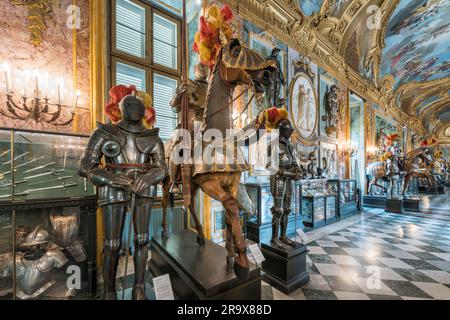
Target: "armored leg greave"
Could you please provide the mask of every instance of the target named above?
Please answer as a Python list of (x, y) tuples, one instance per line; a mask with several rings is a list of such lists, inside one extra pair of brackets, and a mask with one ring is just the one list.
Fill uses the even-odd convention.
[(137, 200), (133, 224), (134, 222), (135, 237), (134, 241), (135, 247), (134, 257), (135, 275), (135, 281), (133, 291), (133, 300), (146, 300), (145, 287), (145, 274), (148, 256), (149, 229), (150, 223), (151, 212), (153, 200), (149, 199), (141, 199), (143, 198)]
[(125, 214), (125, 207), (121, 204), (117, 204), (115, 205), (109, 205), (104, 207), (104, 215), (105, 237), (104, 250), (103, 267), (104, 291), (105, 299), (110, 300), (116, 300), (116, 290), (115, 285), (117, 270), (119, 259), (119, 253), (121, 246), (121, 232), (123, 227)]

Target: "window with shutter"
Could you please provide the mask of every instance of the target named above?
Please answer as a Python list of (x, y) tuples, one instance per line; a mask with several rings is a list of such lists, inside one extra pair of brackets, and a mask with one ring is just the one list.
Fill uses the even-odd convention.
[(177, 123), (177, 116), (172, 110), (170, 103), (172, 99), (176, 92), (178, 81), (175, 79), (158, 74), (154, 74), (153, 85), (153, 97), (154, 106), (156, 113), (157, 117), (156, 122), (156, 127), (160, 128), (160, 136), (163, 141), (166, 141), (170, 139), (176, 127)]
[(137, 68), (117, 61), (116, 66), (116, 84), (128, 85), (135, 85), (138, 90), (146, 91), (146, 73), (145, 69)]
[(177, 36), (178, 27), (177, 23), (165, 18), (158, 14), (153, 14), (153, 55), (154, 63), (173, 69), (178, 69), (177, 60), (177, 50), (178, 52), (177, 44), (178, 34)]
[(140, 6), (129, 0), (117, 0), (116, 5), (116, 49), (125, 53), (141, 58), (146, 58), (146, 11), (145, 7)]

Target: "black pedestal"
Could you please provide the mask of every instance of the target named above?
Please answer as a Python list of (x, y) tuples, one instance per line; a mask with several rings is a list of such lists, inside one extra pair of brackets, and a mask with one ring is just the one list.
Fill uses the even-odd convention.
[(414, 212), (420, 212), (420, 200), (418, 199), (404, 199), (403, 202), (403, 208), (405, 211)]
[(309, 275), (306, 269), (306, 260), (307, 250), (305, 245), (299, 245), (295, 247), (289, 247), (285, 249), (281, 249), (270, 244), (262, 243), (261, 248), (262, 252), (266, 260), (262, 264), (263, 271), (265, 272), (264, 277), (265, 281), (274, 287), (287, 294), (292, 292), (309, 282)]
[(375, 196), (371, 196), (367, 195), (369, 196), (363, 196), (363, 206), (365, 206), (379, 208), (385, 209), (386, 205), (386, 197)]
[(397, 213), (402, 213), (403, 211), (403, 200), (401, 199), (386, 199), (386, 205), (385, 210), (386, 212)]
[(244, 282), (237, 278), (233, 270), (228, 270), (226, 263), (227, 250), (211, 241), (207, 240), (204, 246), (197, 245), (196, 234), (192, 232), (179, 232), (171, 235), (169, 239), (163, 240), (159, 237), (154, 237), (151, 242), (152, 251), (149, 267), (154, 276), (169, 274), (176, 298), (184, 300), (261, 300), (261, 269), (250, 263), (250, 272), (249, 279)]

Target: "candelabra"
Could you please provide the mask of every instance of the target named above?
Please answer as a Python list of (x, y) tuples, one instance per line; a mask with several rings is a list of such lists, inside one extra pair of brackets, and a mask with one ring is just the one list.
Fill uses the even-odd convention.
[(356, 156), (358, 152), (356, 145), (353, 142), (349, 141), (345, 141), (343, 144), (342, 150), (342, 154), (344, 157), (348, 157), (348, 158)]
[(367, 149), (367, 158), (368, 162), (376, 161), (379, 157), (380, 156), (380, 152), (379, 148), (375, 146), (372, 146)]
[(49, 123), (56, 126), (65, 126), (69, 125), (73, 122), (75, 114), (75, 108), (72, 108), (71, 115), (66, 119), (61, 119), (63, 114), (63, 108), (67, 108), (70, 107), (62, 104), (63, 103), (51, 104), (48, 98), (42, 98), (36, 97), (32, 98), (22, 97), (20, 102), (14, 101), (12, 93), (6, 93), (6, 110), (0, 110), (0, 114), (13, 120), (33, 120), (36, 122), (42, 122)]

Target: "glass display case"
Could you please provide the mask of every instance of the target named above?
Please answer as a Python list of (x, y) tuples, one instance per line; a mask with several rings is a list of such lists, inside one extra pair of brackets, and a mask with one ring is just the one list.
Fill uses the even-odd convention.
[(46, 299), (82, 299), (91, 298), (96, 295), (96, 212), (97, 200), (95, 187), (88, 181), (78, 176), (79, 164), (88, 140), (87, 136), (5, 129), (0, 131), (0, 299), (18, 299), (23, 300)]
[(329, 184), (332, 185), (333, 189), (339, 196), (339, 217), (341, 217), (352, 214), (360, 212), (361, 208), (361, 195), (360, 191), (357, 186), (357, 181), (350, 179), (333, 179), (328, 181)]
[(301, 192), (302, 196), (302, 209), (301, 211), (303, 223), (305, 227), (314, 228), (332, 221), (335, 221), (339, 219), (339, 205), (338, 194), (335, 189), (335, 183), (320, 179), (321, 180), (304, 180), (301, 182), (302, 186)]
[[(258, 243), (270, 240), (271, 234), (271, 230), (272, 216), (271, 209), (273, 206), (273, 199), (270, 190), (270, 185), (266, 183), (267, 184), (246, 184), (249, 195), (256, 208), (256, 214), (248, 219), (247, 224), (247, 236), (249, 239)], [(299, 196), (301, 187), (299, 183), (294, 183), (294, 188), (291, 201), (291, 212), (287, 231), (288, 235), (295, 234), (296, 229), (301, 223), (301, 207), (300, 202), (301, 200)]]
[(95, 195), (95, 189), (93, 185), (78, 175), (79, 164), (89, 137), (84, 136), (55, 134), (12, 130), (1, 130), (0, 135), (0, 202), (9, 201), (29, 201), (47, 199), (79, 198)]

